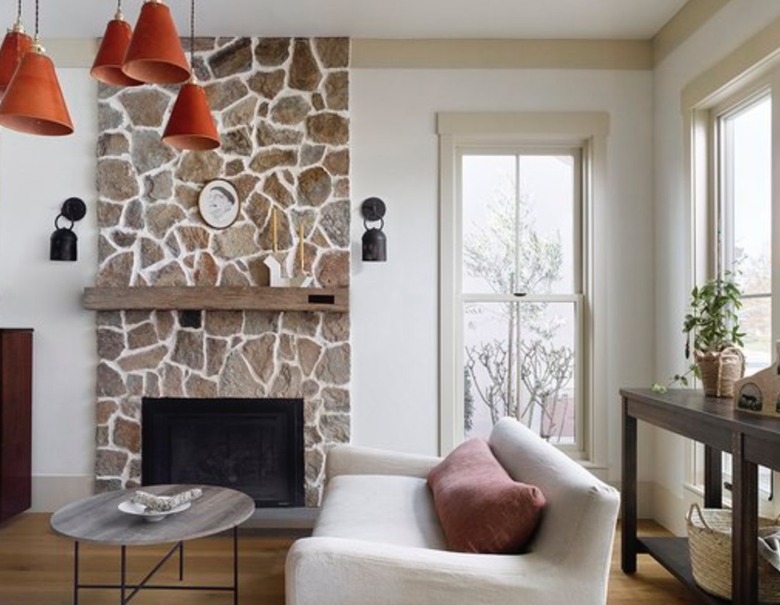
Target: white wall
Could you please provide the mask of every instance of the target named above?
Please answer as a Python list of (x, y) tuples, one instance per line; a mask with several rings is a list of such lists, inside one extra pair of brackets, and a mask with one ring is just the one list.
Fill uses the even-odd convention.
[[(94, 455), (94, 411), (95, 341), (94, 314), (81, 309), (80, 297), (83, 286), (93, 285), (96, 266), (95, 164), (96, 122), (96, 87), (85, 70), (64, 69), (57, 72), (77, 131), (74, 135), (62, 138), (38, 137), (1, 130), (0, 135), (0, 294), (0, 327), (30, 327), (34, 328), (33, 415), (33, 474), (38, 476), (91, 475)], [(53, 223), (64, 200), (73, 196), (82, 198), (87, 205), (87, 216), (74, 227), (79, 240), (78, 262), (54, 262), (49, 260), (49, 238), (54, 229)], [(34, 499), (40, 501), (40, 480), (35, 480)], [(70, 224), (61, 220), (61, 227)]]
[[(655, 185), (656, 344), (656, 368), (658, 379), (672, 375), (684, 369), (682, 324), (692, 280), (690, 272), (690, 248), (689, 201), (685, 191), (683, 145), (683, 118), (681, 110), (681, 93), (686, 84), (780, 15), (780, 4), (775, 0), (733, 0), (656, 68), (654, 85)], [(685, 502), (691, 495), (683, 488), (686, 441), (659, 429), (656, 433), (656, 490), (655, 517), (666, 526), (683, 533)]]
[[(435, 114), (440, 111), (609, 111), (612, 120), (608, 148), (609, 223), (603, 236), (607, 238), (607, 358), (598, 362), (606, 364), (609, 429), (609, 479), (619, 480), (620, 425), (619, 386), (650, 384), (653, 351), (652, 116), (652, 75), (648, 72), (571, 71), (355, 70), (352, 75), (353, 273), (352, 291), (353, 357), (353, 442), (365, 445), (432, 454), (438, 451), (437, 353), (438, 331), (438, 165)], [(87, 488), (94, 454), (94, 314), (80, 308), (82, 287), (93, 284), (96, 264), (95, 169), (96, 108), (95, 89), (86, 69), (66, 69), (59, 72), (77, 129), (75, 135), (57, 140), (1, 132), (0, 140), (0, 325), (35, 327), (33, 471), (35, 505), (43, 510), (59, 503), (52, 492), (71, 483), (56, 478), (79, 476), (81, 489)], [(75, 263), (48, 262), (48, 241), (60, 203), (70, 195), (84, 198), (89, 214), (77, 227), (80, 259)], [(376, 195), (387, 201), (388, 263), (362, 264), (358, 245), (364, 228), (358, 211), (361, 200)], [(645, 438), (640, 451), (640, 479), (652, 477), (652, 442)]]
[[(608, 111), (611, 119), (608, 143), (608, 223), (602, 236), (607, 238), (607, 358), (596, 361), (606, 365), (609, 429), (609, 479), (619, 480), (620, 431), (620, 402), (618, 390), (621, 386), (646, 386), (652, 382), (653, 327), (652, 208), (652, 79), (650, 72), (535, 70), (353, 70), (352, 74), (353, 241), (359, 241), (363, 230), (358, 208), (365, 197), (378, 196), (387, 202), (388, 263), (361, 263), (359, 252), (353, 257), (353, 438), (356, 443), (430, 454), (438, 452), (437, 352), (438, 334), (438, 146), (435, 117), (439, 111)], [(640, 478), (651, 477), (652, 440), (642, 440)]]

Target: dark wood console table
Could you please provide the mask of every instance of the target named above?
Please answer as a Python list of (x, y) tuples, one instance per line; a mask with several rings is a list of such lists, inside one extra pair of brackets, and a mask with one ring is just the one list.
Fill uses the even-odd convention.
[(732, 603), (743, 605), (757, 605), (757, 562), (758, 464), (780, 470), (780, 419), (756, 415), (733, 409), (733, 400), (705, 397), (701, 391), (685, 390), (671, 390), (664, 394), (657, 394), (648, 389), (622, 389), (623, 415), (622, 526), (622, 570), (626, 573), (635, 573), (637, 553), (649, 553), (682, 582), (688, 585), (707, 603), (722, 605), (729, 602), (707, 594), (694, 584), (689, 562), (687, 538), (645, 538), (637, 536), (637, 420), (641, 420), (702, 443), (705, 447), (704, 492), (704, 506), (714, 508), (722, 507), (721, 451), (730, 452), (733, 457), (732, 484), (733, 534), (732, 549)]

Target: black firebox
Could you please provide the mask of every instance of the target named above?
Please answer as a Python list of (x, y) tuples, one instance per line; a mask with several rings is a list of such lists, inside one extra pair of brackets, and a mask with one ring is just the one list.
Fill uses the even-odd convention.
[(255, 500), (257, 507), (295, 507), (304, 505), (303, 399), (240, 399), (144, 398), (142, 410), (142, 484), (147, 485), (174, 483), (219, 485), (243, 491)]

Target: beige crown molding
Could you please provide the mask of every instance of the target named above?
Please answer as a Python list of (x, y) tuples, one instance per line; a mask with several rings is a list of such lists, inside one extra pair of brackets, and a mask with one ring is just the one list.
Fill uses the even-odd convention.
[(576, 69), (643, 70), (652, 69), (652, 44), (645, 40), (586, 40), (538, 39), (369, 39), (353, 38), (352, 43), (352, 67), (359, 69), (438, 69)]
[[(431, 39), (358, 39), (352, 39), (352, 67), (368, 69), (395, 68), (427, 69), (431, 68), (478, 69), (633, 69), (644, 70), (653, 68), (651, 42), (644, 40), (557, 40)], [(99, 45), (98, 39), (44, 39), (44, 45), (58, 68), (86, 68), (91, 66)]]
[(654, 65), (658, 65), (665, 58), (678, 47), (731, 0), (690, 0), (667, 22), (651, 40), (653, 51), (653, 59)]
[[(352, 38), (352, 67), (367, 69), (397, 68), (410, 69), (566, 69), (649, 70), (659, 63), (731, 0), (689, 0), (651, 40), (519, 39), (386, 39)], [(92, 38), (71, 39), (43, 39), (45, 47), (57, 66), (63, 68), (85, 68), (91, 66), (100, 41)]]
[(765, 72), (775, 66), (780, 59), (780, 17), (771, 23), (714, 65), (689, 82), (681, 93), (681, 106), (684, 113), (694, 108), (710, 102), (723, 90), (730, 86), (749, 79), (759, 77)]

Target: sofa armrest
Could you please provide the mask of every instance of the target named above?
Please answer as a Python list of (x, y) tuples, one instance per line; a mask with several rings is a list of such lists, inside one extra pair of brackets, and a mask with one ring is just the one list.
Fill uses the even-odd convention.
[(326, 476), (328, 480), (338, 475), (353, 474), (400, 475), (426, 478), (431, 469), (442, 460), (437, 457), (400, 453), (378, 449), (349, 445), (338, 445), (328, 451), (326, 466)]
[(605, 586), (595, 586), (575, 570), (554, 566), (537, 555), (479, 555), (391, 545), (351, 539), (315, 537), (299, 540), (292, 547), (286, 560), (286, 605), (441, 605), (456, 603), (479, 603), (483, 605), (505, 605), (509, 603), (520, 603), (554, 605), (589, 605), (604, 604)]

